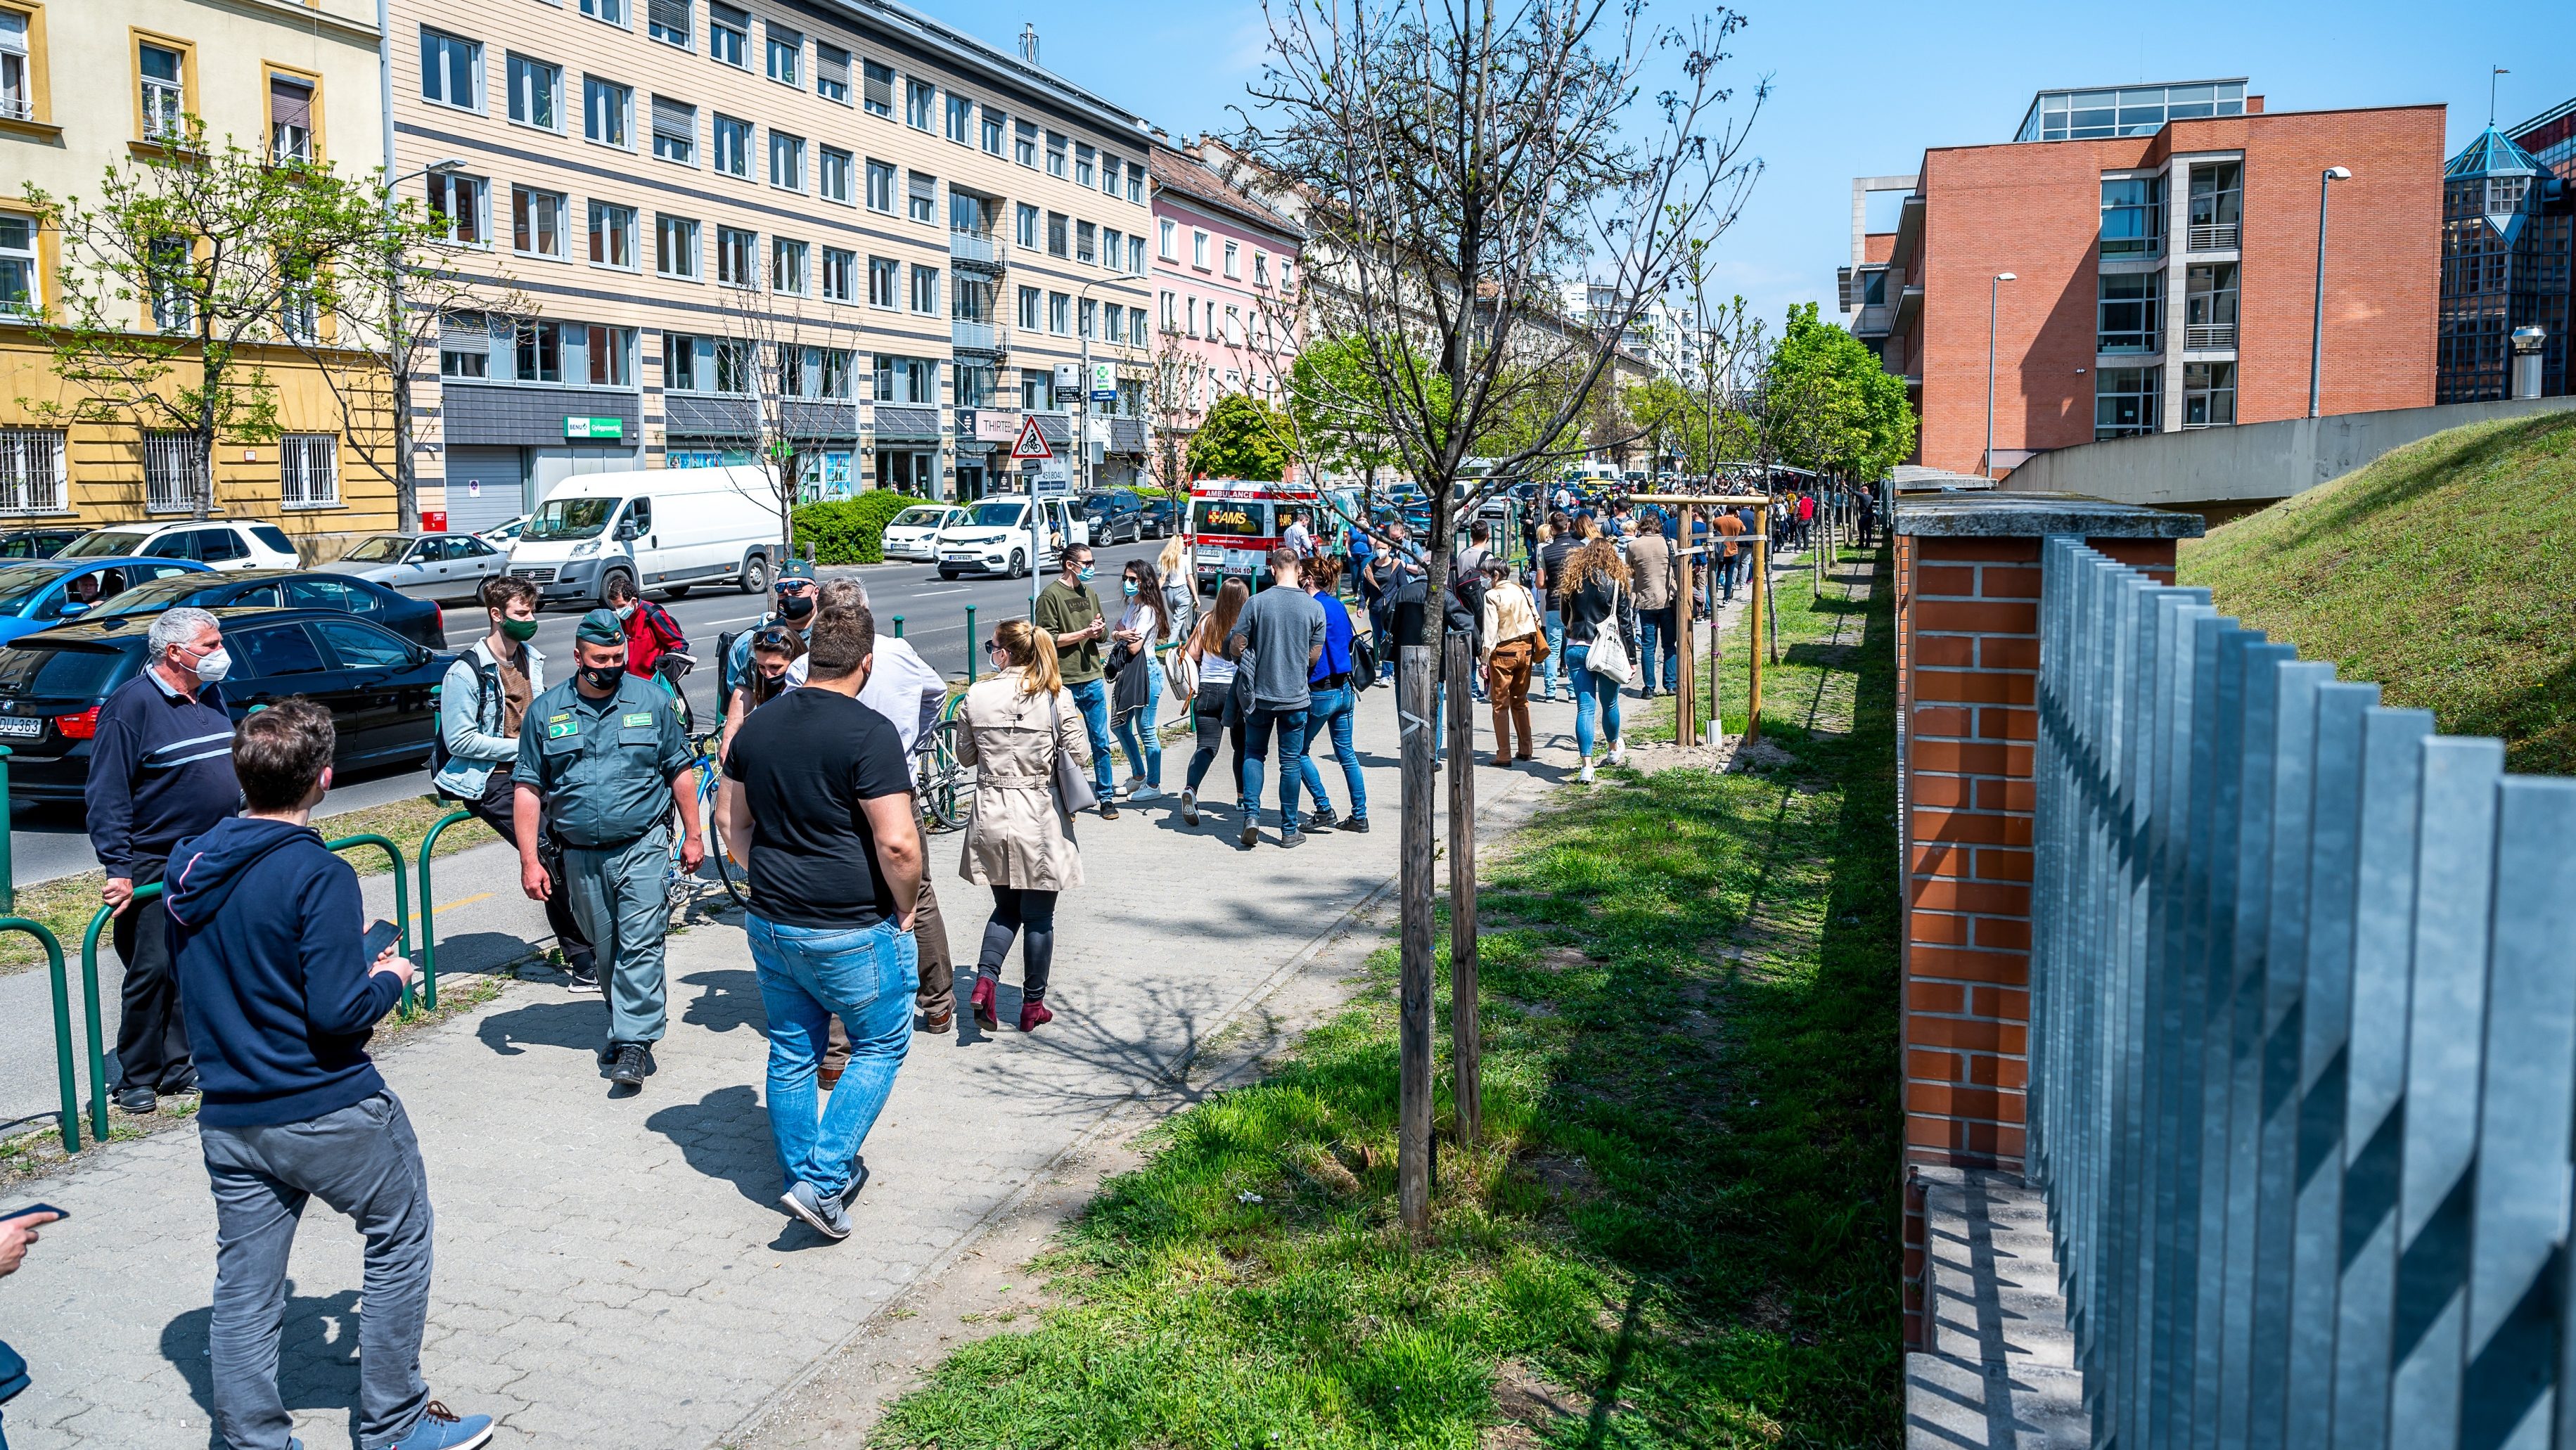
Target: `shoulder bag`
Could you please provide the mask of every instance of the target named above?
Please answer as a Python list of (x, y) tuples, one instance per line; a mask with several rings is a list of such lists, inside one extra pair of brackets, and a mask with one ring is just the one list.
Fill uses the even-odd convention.
[(1050, 693), (1050, 748), (1053, 785), (1060, 809), (1069, 816), (1098, 805), (1098, 799), (1094, 786), (1082, 767), (1063, 746), (1060, 725), (1061, 690)]
[(1167, 688), (1175, 701), (1185, 705), (1194, 701), (1198, 686), (1198, 664), (1191, 656), (1189, 643), (1185, 641), (1165, 657)]
[(1626, 684), (1634, 672), (1619, 629), (1620, 589), (1614, 582), (1609, 614), (1596, 630), (1583, 668), (1616, 684)]

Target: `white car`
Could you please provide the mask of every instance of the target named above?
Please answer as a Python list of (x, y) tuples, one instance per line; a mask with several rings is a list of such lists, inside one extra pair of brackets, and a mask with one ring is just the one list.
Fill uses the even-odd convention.
[(997, 574), (1016, 579), (1030, 574), (1033, 563), (1040, 573), (1055, 573), (1064, 543), (1089, 544), (1088, 525), (1061, 495), (1038, 499), (1037, 538), (1032, 538), (1029, 497), (1016, 494), (989, 496), (961, 510), (962, 517), (940, 530), (936, 537), (936, 561), (940, 577), (953, 580), (961, 574)]
[(274, 524), (209, 520), (104, 528), (84, 535), (62, 549), (56, 558), (68, 559), (137, 556), (191, 559), (219, 572), (258, 569), (297, 569), (302, 567), (292, 540)]
[(533, 515), (522, 514), (502, 524), (474, 535), (498, 549), (506, 552), (521, 534)]
[(884, 558), (935, 562), (935, 539), (940, 530), (960, 520), (967, 513), (964, 508), (951, 505), (925, 504), (907, 508), (888, 522), (883, 535)]

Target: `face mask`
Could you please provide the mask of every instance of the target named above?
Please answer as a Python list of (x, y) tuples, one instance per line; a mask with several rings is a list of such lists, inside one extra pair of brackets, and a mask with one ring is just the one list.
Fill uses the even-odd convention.
[(506, 618), (500, 621), (500, 629), (507, 638), (521, 642), (531, 639), (538, 630), (540, 622), (535, 619), (519, 620)]
[(1132, 599), (1138, 595), (1139, 589), (1137, 582), (1132, 579), (1124, 580), (1122, 586), (1124, 596)]
[(632, 603), (617, 607), (616, 615), (621, 621), (630, 619), (634, 613), (636, 606)]
[(1081, 581), (1087, 583), (1092, 581), (1096, 575), (1096, 566), (1086, 564), (1079, 569), (1076, 576)]
[(231, 662), (228, 650), (219, 645), (199, 660), (195, 668), (199, 680), (205, 684), (218, 684), (228, 676)]
[(811, 597), (802, 595), (783, 596), (780, 602), (780, 612), (783, 617), (790, 620), (802, 620), (813, 612), (815, 602)]
[(579, 672), (584, 683), (595, 690), (605, 691), (614, 689), (625, 672), (621, 664), (604, 667), (584, 667)]

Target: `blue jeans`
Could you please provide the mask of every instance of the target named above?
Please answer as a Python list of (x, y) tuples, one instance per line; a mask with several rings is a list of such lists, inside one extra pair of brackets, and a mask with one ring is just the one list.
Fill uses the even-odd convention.
[(1297, 804), (1308, 712), (1304, 707), (1286, 709), (1256, 706), (1247, 720), (1245, 745), (1241, 762), (1241, 798), (1248, 818), (1257, 817), (1272, 736), (1275, 728), (1280, 750), (1280, 824), (1283, 831), (1295, 830), (1298, 825)]
[[(776, 1148), (789, 1183), (804, 1182), (826, 1197), (843, 1192), (851, 1178), (858, 1149), (886, 1101), (909, 1046), (918, 970), (916, 940), (889, 921), (867, 928), (808, 928), (777, 924), (754, 914), (747, 917), (747, 932), (768, 1026), (767, 1102)], [(849, 1033), (852, 1055), (839, 1083), (817, 1115), (817, 1067), (826, 1046), (830, 1020), (837, 1014)]]
[(1652, 687), (1657, 677), (1653, 661), (1661, 654), (1661, 688), (1669, 692), (1677, 688), (1680, 641), (1677, 610), (1671, 605), (1661, 609), (1637, 611), (1640, 634), (1639, 664), (1640, 684)]
[[(1118, 719), (1116, 726), (1119, 742), (1126, 755), (1134, 782), (1159, 788), (1162, 748), (1155, 721), (1159, 701), (1165, 690), (1165, 673), (1160, 659), (1153, 659), (1145, 666), (1151, 672), (1147, 700), (1141, 710), (1132, 711)], [(1132, 662), (1127, 668), (1140, 667)]]
[(1111, 803), (1113, 783), (1111, 753), (1112, 749), (1106, 681), (1092, 680), (1076, 684), (1068, 683), (1066, 688), (1083, 720), (1088, 740), (1096, 789), (1104, 805)]
[(1543, 662), (1543, 676), (1546, 696), (1553, 698), (1559, 693), (1560, 661), (1563, 654), (1564, 622), (1561, 612), (1551, 608), (1545, 613), (1544, 622), (1546, 652)]
[(1332, 809), (1317, 766), (1313, 747), (1319, 738), (1329, 738), (1334, 758), (1341, 764), (1350, 800), (1350, 819), (1363, 819), (1368, 814), (1364, 778), (1352, 740), (1355, 692), (1348, 685), (1332, 690), (1317, 689), (1311, 697), (1301, 749), (1300, 769), (1303, 786), (1319, 811)]
[(1576, 732), (1579, 759), (1589, 760), (1595, 741), (1595, 716), (1598, 711), (1601, 728), (1614, 743), (1621, 738), (1621, 722), (1618, 685), (1606, 677), (1593, 674), (1586, 666), (1589, 644), (1576, 644), (1567, 651), (1567, 667), (1577, 705)]

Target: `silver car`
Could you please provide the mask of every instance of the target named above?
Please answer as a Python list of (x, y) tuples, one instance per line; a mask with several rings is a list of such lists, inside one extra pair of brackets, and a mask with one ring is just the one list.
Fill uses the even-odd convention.
[(484, 580), (506, 572), (507, 554), (471, 534), (388, 534), (367, 537), (336, 561), (320, 566), (321, 571), (357, 576), (417, 599), (444, 601), (475, 599)]

